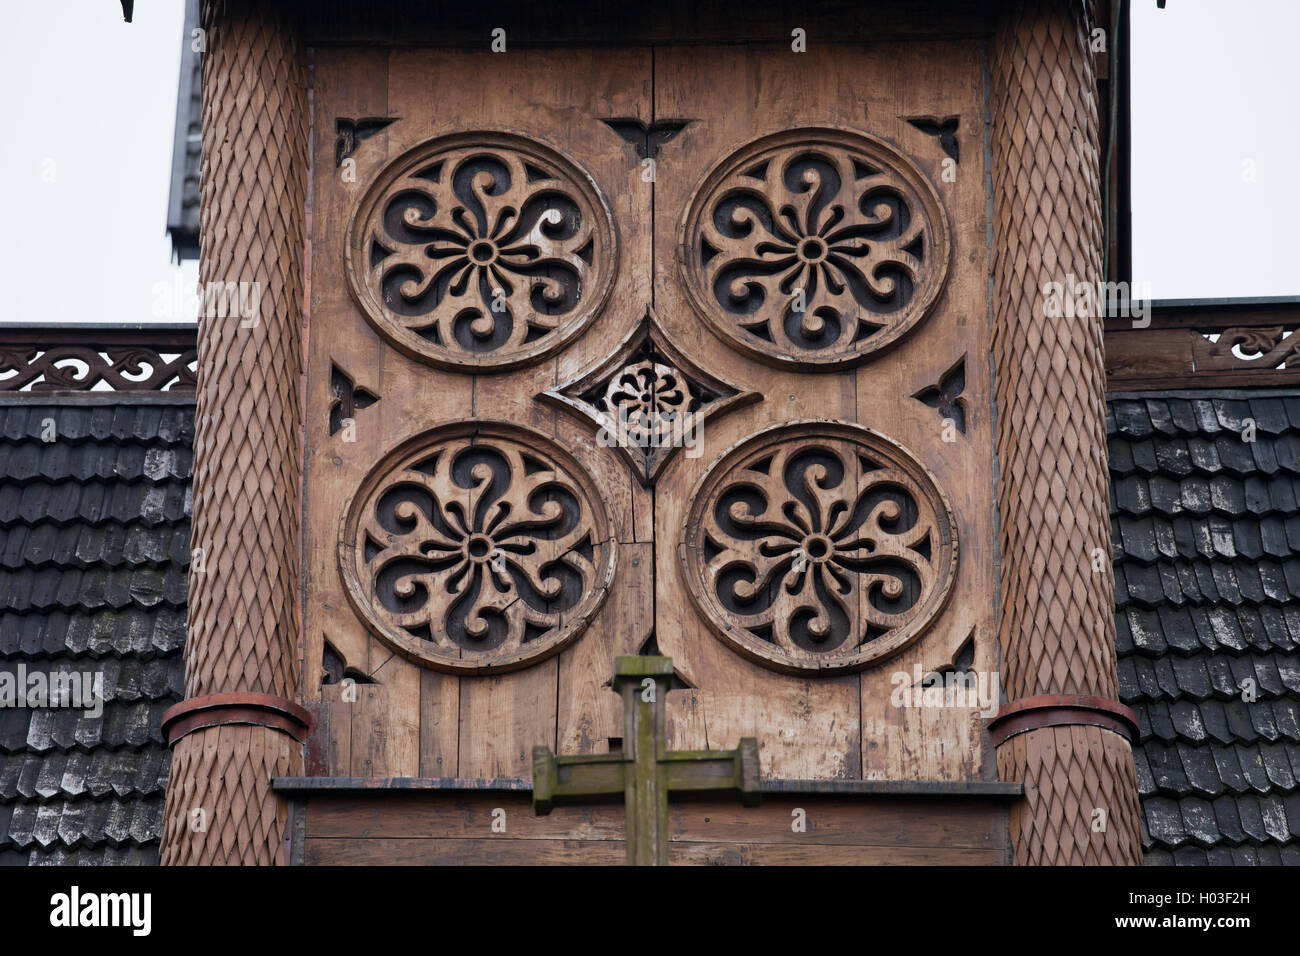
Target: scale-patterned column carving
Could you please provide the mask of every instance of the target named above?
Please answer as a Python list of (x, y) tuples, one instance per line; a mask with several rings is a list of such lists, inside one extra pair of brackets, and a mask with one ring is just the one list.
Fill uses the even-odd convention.
[[(1102, 234), (1097, 106), (1085, 0), (1016, 0), (1003, 5), (992, 49), (992, 128), (995, 249), (995, 353), (1002, 564), (999, 625), (1003, 684), (1009, 700), (1052, 694), (1089, 695), (1113, 699), (1117, 694), (1112, 575), (1110, 564), (1102, 328), (1101, 318), (1045, 318), (1043, 287), (1048, 282), (1101, 280)], [(1141, 854), (1134, 766), (1128, 743), (1108, 729), (1048, 726), (1011, 737), (997, 750), (1000, 776), (1025, 782), (1027, 796), (1012, 813), (1012, 838), (1019, 863), (1137, 863)], [(1094, 571), (1092, 555), (1098, 547), (1106, 557), (1102, 571)], [(1105, 813), (1104, 830), (1094, 830), (1098, 807)]]
[[(255, 319), (213, 318), (200, 320), (195, 449), (193, 547), (205, 549), (202, 573), (191, 566), (186, 664), (187, 697), (238, 691), (292, 698), (297, 689), (300, 488), (299, 387), (307, 144), (305, 71), (296, 29), (276, 5), (242, 0), (206, 0), (202, 8), (207, 47), (204, 64), (200, 279), (202, 283), (250, 283), (259, 304)], [(161, 861), (170, 864), (275, 863), (287, 818), (287, 805), (270, 790), (270, 776), (301, 773), (301, 746), (283, 732), (256, 725), (230, 725), (197, 730), (176, 741), (168, 793)]]

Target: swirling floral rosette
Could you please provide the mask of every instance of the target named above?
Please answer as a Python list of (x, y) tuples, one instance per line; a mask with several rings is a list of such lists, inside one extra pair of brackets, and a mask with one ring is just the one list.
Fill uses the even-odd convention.
[(604, 395), (605, 408), (617, 422), (629, 441), (638, 446), (658, 447), (672, 439), (674, 429), (682, 430), (695, 399), (687, 379), (670, 366), (648, 360), (626, 366), (610, 379)]
[(499, 132), (468, 132), (431, 140), (391, 162), (368, 190), (348, 228), (346, 273), (353, 296), (372, 326), (395, 347), (412, 357), (445, 368), (512, 368), (561, 348), (594, 318), (608, 296), (617, 267), (616, 233), (611, 215), (591, 176), (557, 151), (522, 136)]
[(679, 549), (679, 565), (692, 600), (724, 642), (758, 663), (789, 673), (854, 671), (888, 658), (917, 640), (946, 604), (955, 577), (958, 547), (956, 525), (949, 505), (930, 474), (902, 446), (866, 428), (845, 423), (791, 422), (756, 434), (722, 456), (697, 486)]
[(695, 308), (722, 339), (755, 358), (780, 366), (840, 367), (858, 363), (895, 344), (924, 320), (940, 294), (947, 276), (950, 240), (947, 220), (937, 194), (924, 175), (899, 152), (875, 139), (843, 129), (812, 128), (791, 130), (755, 140), (716, 165), (697, 190), (683, 220), (681, 238), (683, 280)]
[(445, 671), (481, 673), (514, 670), (556, 654), (579, 634), (603, 601), (614, 573), (615, 555), (602, 496), (583, 467), (546, 437), (505, 423), (475, 422), (441, 426), (405, 442), (383, 458), (362, 482), (345, 516), (339, 546), (340, 567), (349, 601), (374, 633), (401, 654), (417, 662)]

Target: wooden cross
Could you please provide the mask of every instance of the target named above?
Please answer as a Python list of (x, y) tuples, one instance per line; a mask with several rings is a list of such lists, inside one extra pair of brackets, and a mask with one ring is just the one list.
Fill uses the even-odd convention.
[(533, 749), (533, 801), (536, 814), (545, 815), (557, 804), (587, 803), (623, 794), (626, 809), (627, 859), (629, 865), (666, 865), (668, 850), (668, 799), (670, 792), (739, 793), (743, 805), (756, 806), (760, 800), (758, 747), (755, 737), (742, 738), (736, 751), (667, 751), (664, 702), (673, 677), (672, 658), (657, 656), (622, 656), (614, 662), (613, 689), (622, 696), (624, 717), (623, 751), (619, 753), (557, 756), (545, 745)]

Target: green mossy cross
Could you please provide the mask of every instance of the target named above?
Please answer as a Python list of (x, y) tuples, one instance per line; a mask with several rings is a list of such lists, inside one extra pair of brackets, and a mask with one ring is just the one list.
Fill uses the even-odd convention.
[(613, 689), (622, 696), (624, 716), (623, 752), (619, 753), (557, 756), (545, 745), (533, 748), (533, 801), (536, 814), (543, 815), (559, 804), (589, 803), (623, 794), (626, 810), (627, 860), (630, 865), (662, 865), (668, 862), (668, 797), (671, 792), (739, 793), (743, 805), (756, 806), (760, 800), (758, 747), (755, 737), (742, 738), (736, 751), (668, 751), (666, 742), (664, 702), (673, 677), (672, 658), (657, 656), (623, 656), (614, 661)]

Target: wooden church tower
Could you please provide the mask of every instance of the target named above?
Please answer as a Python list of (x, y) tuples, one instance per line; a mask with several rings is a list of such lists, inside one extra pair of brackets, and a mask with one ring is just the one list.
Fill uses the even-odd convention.
[(1098, 15), (1085, 0), (770, 5), (689, 1), (564, 10), (538, 5), (204, 1), (200, 282), (250, 284), (259, 297), (255, 316), (200, 320), (191, 569), (185, 700), (165, 718), (173, 755), (162, 856), (165, 863), (904, 862), (1137, 863), (1141, 856), (1130, 713), (1117, 702), (1100, 317), (1045, 307), (1044, 284), (1104, 279)]

